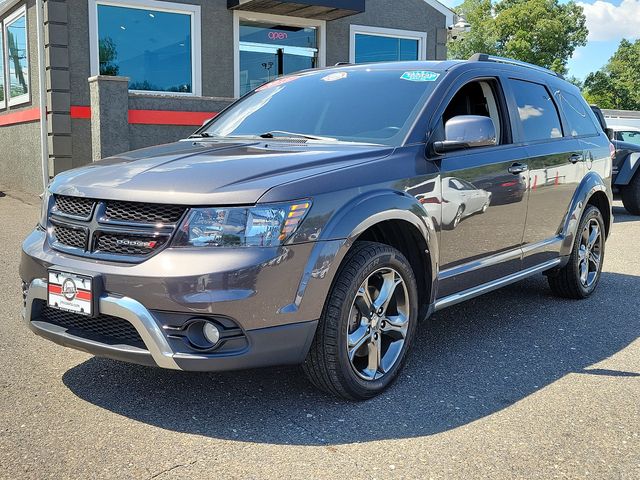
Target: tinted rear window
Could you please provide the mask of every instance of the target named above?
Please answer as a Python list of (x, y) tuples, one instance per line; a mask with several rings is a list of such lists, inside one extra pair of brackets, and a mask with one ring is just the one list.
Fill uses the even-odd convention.
[(562, 137), (562, 129), (560, 119), (555, 105), (546, 87), (542, 85), (520, 80), (510, 80), (518, 110), (518, 117), (523, 129), (524, 141), (535, 141)]
[(562, 91), (558, 94), (560, 106), (567, 119), (571, 130), (570, 133), (572, 136), (591, 135), (597, 134), (597, 129), (588, 112), (586, 104), (582, 100), (571, 94)]

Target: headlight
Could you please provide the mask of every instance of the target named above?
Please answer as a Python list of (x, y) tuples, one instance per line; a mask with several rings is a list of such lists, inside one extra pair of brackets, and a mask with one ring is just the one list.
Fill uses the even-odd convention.
[(287, 240), (301, 223), (311, 206), (310, 202), (298, 202), (300, 203), (257, 206), (250, 208), (197, 208), (191, 210), (182, 224), (174, 239), (173, 246), (184, 247), (230, 247), (261, 246), (268, 247), (279, 246)]
[(46, 229), (48, 216), (49, 205), (51, 197), (51, 193), (48, 188), (42, 193), (41, 213), (39, 223), (40, 226)]

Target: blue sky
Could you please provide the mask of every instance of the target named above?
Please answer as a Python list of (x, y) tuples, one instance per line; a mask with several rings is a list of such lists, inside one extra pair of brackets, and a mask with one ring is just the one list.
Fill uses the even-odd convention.
[[(568, 64), (569, 74), (582, 79), (589, 73), (597, 70), (604, 65), (616, 50), (621, 39), (626, 38), (632, 41), (640, 37), (640, 0), (581, 0), (576, 2), (583, 6), (587, 20), (587, 26), (590, 32), (587, 46), (577, 49)], [(452, 7), (459, 5), (463, 0), (439, 0), (446, 5)], [(568, 0), (559, 0), (564, 4)]]

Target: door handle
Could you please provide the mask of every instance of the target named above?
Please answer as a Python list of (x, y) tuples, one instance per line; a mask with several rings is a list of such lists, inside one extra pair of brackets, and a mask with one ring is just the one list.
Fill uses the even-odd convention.
[(528, 165), (519, 163), (514, 163), (508, 168), (508, 172), (513, 174), (517, 174), (525, 172), (528, 170)]
[(574, 154), (572, 154), (569, 158), (570, 162), (574, 164), (578, 162), (580, 162), (584, 160), (584, 156), (582, 154), (576, 153)]

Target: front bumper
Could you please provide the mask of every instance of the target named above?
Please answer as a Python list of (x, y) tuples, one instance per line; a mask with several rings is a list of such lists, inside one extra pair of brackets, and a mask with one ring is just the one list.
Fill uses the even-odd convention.
[(220, 371), (255, 368), (277, 365), (299, 364), (304, 360), (316, 330), (317, 321), (303, 322), (254, 330), (246, 332), (248, 346), (243, 351), (226, 354), (197, 354), (174, 351), (163, 331), (151, 312), (140, 303), (131, 298), (103, 295), (99, 300), (99, 308), (101, 313), (126, 320), (132, 324), (144, 342), (145, 348), (123, 344), (109, 344), (72, 334), (65, 328), (42, 320), (39, 315), (37, 301), (47, 301), (47, 285), (43, 280), (35, 279), (30, 284), (25, 302), (24, 319), (28, 326), (35, 334), (61, 345), (83, 351), (94, 355), (132, 363), (178, 370), (201, 371)]
[[(24, 319), (30, 329), (38, 335), (60, 344), (96, 355), (129, 362), (172, 369), (203, 371), (219, 371), (303, 363), (313, 338), (331, 280), (331, 275), (321, 276), (314, 270), (316, 258), (327, 259), (327, 249), (335, 252), (342, 242), (293, 245), (279, 249), (251, 249), (241, 252), (217, 251), (190, 253), (167, 249), (142, 264), (120, 265), (60, 254), (48, 246), (43, 232), (36, 230), (24, 241), (20, 273), (24, 283), (25, 297)], [(47, 289), (47, 269), (51, 267), (64, 271), (100, 276), (101, 286), (97, 311), (101, 316), (116, 317), (132, 324), (142, 341), (138, 344), (106, 341), (50, 321), (42, 312), (46, 309)], [(204, 317), (219, 321), (236, 333), (228, 347), (203, 352), (189, 348), (186, 341), (171, 334), (194, 318)]]

